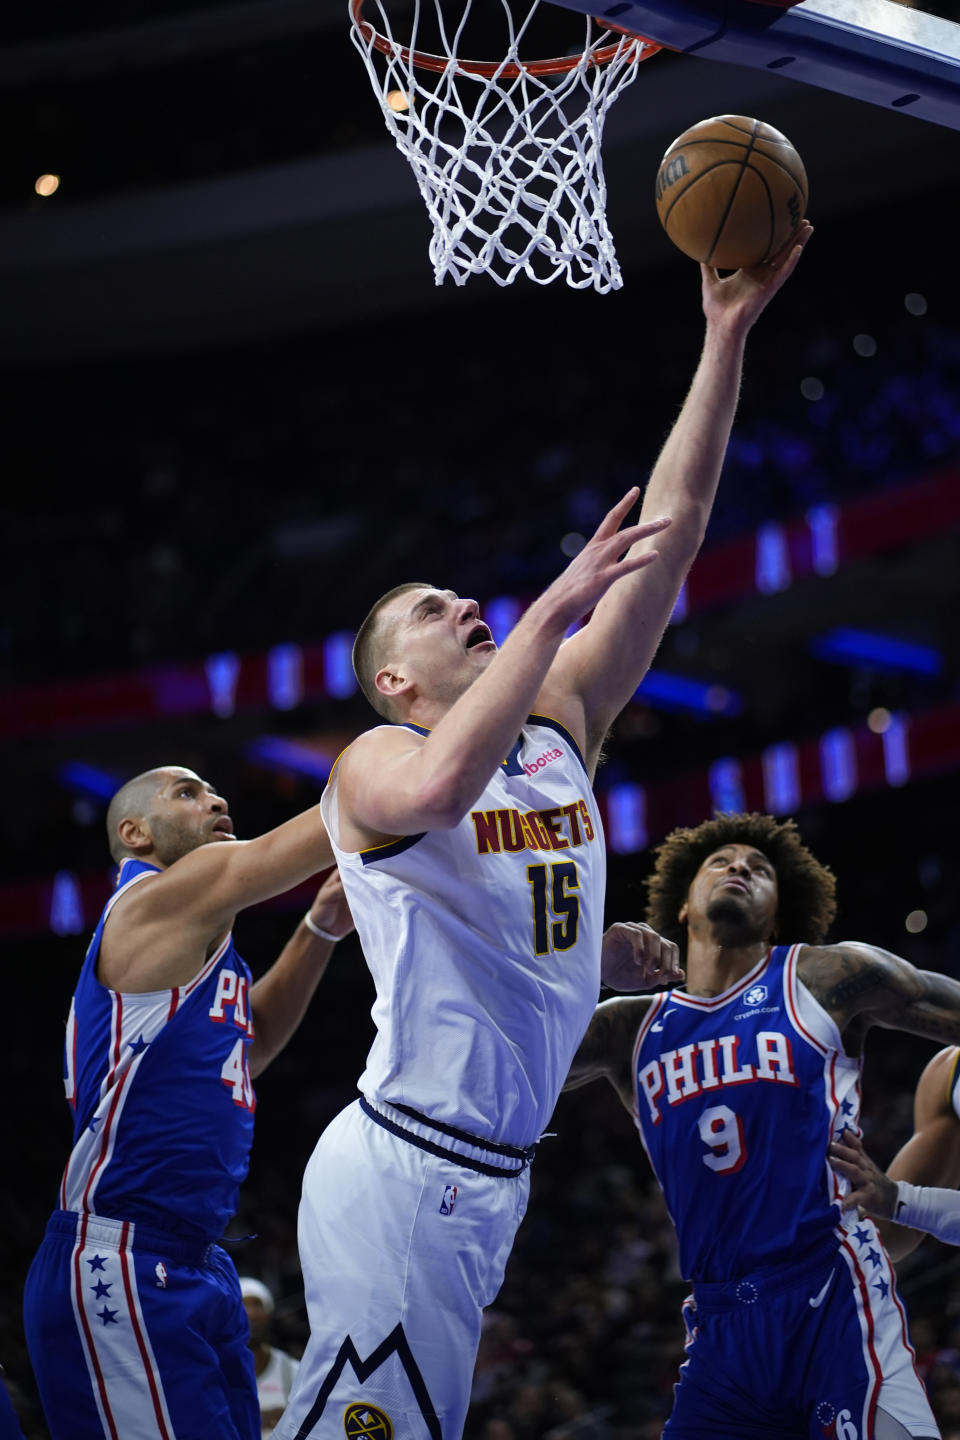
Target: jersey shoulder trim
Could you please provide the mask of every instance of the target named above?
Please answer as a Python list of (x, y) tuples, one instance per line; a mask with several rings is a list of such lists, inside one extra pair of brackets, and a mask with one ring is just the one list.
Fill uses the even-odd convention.
[(747, 974), (721, 994), (713, 997), (695, 996), (680, 990), (670, 992), (676, 1003), (681, 1006), (703, 1011), (712, 1011), (724, 1007), (751, 987), (764, 975), (774, 953), (773, 949), (768, 949), (766, 953)]
[(563, 738), (569, 746), (586, 773), (587, 767), (585, 759), (579, 745), (572, 735), (562, 723), (551, 717), (539, 714), (529, 714), (528, 723), (543, 726), (553, 730)]
[(947, 1089), (947, 1103), (952, 1106), (956, 1114), (960, 1117), (960, 1094), (957, 1089), (960, 1085), (960, 1073), (957, 1068), (960, 1064), (960, 1047), (956, 1047), (953, 1059), (949, 1069)]
[(357, 852), (363, 866), (387, 859), (399, 854), (411, 847), (423, 839), (428, 832), (425, 831), (382, 843)]
[(800, 952), (804, 947), (800, 942), (789, 946), (784, 966), (784, 992), (788, 1017), (796, 1030), (810, 1045), (822, 1055), (835, 1053), (847, 1060), (853, 1058), (846, 1055), (841, 1034), (835, 1021), (801, 980), (798, 974), (798, 963)]

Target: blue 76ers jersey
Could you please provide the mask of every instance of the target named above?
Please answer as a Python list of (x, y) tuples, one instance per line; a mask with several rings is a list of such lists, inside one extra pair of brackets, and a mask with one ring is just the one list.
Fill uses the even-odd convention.
[(633, 1062), (635, 1119), (678, 1234), (680, 1267), (685, 1279), (703, 1282), (727, 1281), (788, 1258), (795, 1259), (827, 1236), (842, 1234), (843, 1224), (837, 1202), (842, 1188), (826, 1157), (831, 1136), (858, 1127), (860, 1060), (846, 1055), (835, 1023), (796, 977), (798, 946), (774, 948), (747, 976), (720, 996), (708, 1000), (675, 989), (656, 996), (637, 1035)]
[(251, 976), (229, 933), (192, 981), (175, 988), (138, 995), (111, 991), (95, 975), (104, 923), (123, 891), (159, 872), (141, 861), (123, 860), (116, 888), (94, 931), (71, 1004), (65, 1043), (65, 1090), (74, 1111), (73, 1148), (60, 1186), (60, 1209), (122, 1220), (200, 1240), (218, 1239), (235, 1210), (238, 1188), (247, 1172), (255, 1101), (246, 1053), (254, 1035), (249, 999)]

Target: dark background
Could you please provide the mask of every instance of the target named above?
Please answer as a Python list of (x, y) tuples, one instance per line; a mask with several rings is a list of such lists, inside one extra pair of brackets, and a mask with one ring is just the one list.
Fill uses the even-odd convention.
[[(462, 289), (433, 286), (425, 216), (410, 173), (388, 140), (337, 5), (98, 2), (78, 13), (50, 4), (7, 6), (0, 55), (0, 359), (4, 501), (0, 667), (4, 688), (3, 906), (7, 1016), (0, 1356), (30, 1435), (43, 1436), (18, 1319), (21, 1282), (54, 1197), (70, 1133), (59, 1077), (63, 1024), (99, 887), (108, 886), (102, 798), (64, 767), (81, 764), (117, 781), (159, 762), (191, 765), (228, 795), (239, 833), (251, 836), (318, 798), (318, 780), (256, 757), (264, 734), (333, 753), (372, 718), (356, 698), (334, 699), (318, 684), (290, 711), (250, 700), (229, 716), (84, 710), (90, 686), (114, 676), (118, 692), (161, 666), (198, 667), (213, 653), (259, 654), (283, 643), (309, 647), (352, 627), (381, 590), (420, 576), (486, 600), (534, 595), (564, 564), (563, 537), (585, 532), (630, 483), (643, 483), (685, 392), (701, 341), (697, 269), (664, 239), (651, 196), (659, 156), (679, 131), (713, 112), (758, 115), (788, 134), (807, 164), (816, 234), (796, 276), (751, 337), (742, 403), (704, 558), (830, 502), (851, 517), (838, 573), (696, 607), (666, 634), (656, 668), (739, 695), (739, 714), (701, 714), (638, 699), (616, 724), (598, 787), (646, 786), (650, 841), (707, 813), (704, 774), (719, 756), (753, 758), (775, 743), (808, 744), (840, 726), (862, 735), (879, 710), (936, 726), (937, 743), (902, 787), (879, 778), (832, 804), (806, 781), (796, 817), (810, 845), (841, 877), (836, 937), (873, 940), (922, 965), (960, 975), (957, 505), (959, 322), (956, 288), (957, 133), (768, 76), (667, 54), (650, 63), (610, 116), (606, 149), (610, 215), (626, 284), (609, 297), (475, 280)], [(591, 1089), (563, 1099), (535, 1167), (533, 1201), (481, 1354), (470, 1434), (489, 1440), (658, 1435), (681, 1350), (678, 1279), (670, 1230), (629, 1121), (610, 1094)], [(371, 986), (355, 941), (345, 942), (297, 1039), (259, 1083), (258, 1135), (235, 1234), (238, 1265), (275, 1288), (278, 1339), (296, 1351), (305, 1338), (294, 1234), (300, 1172), (321, 1127), (352, 1095), (370, 1037)], [(929, 1240), (900, 1273), (944, 1433), (960, 1433), (960, 1339), (955, 1254)], [(885, 1162), (909, 1132), (911, 1088), (935, 1046), (879, 1031), (868, 1042), (864, 1122), (875, 1156)], [(940, 657), (937, 674), (817, 658), (816, 642), (839, 625), (923, 645)], [(236, 937), (256, 972), (268, 965), (309, 896), (241, 916)], [(641, 914), (650, 845), (610, 856), (609, 918)], [(88, 886), (77, 932), (55, 936), (41, 904), (59, 873)], [(858, 507), (888, 496), (905, 530), (857, 558)], [(42, 201), (32, 185), (47, 170), (62, 176), (59, 193)]]

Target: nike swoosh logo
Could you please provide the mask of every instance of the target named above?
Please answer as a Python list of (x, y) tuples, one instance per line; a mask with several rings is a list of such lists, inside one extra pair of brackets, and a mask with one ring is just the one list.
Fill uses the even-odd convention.
[(651, 1026), (651, 1031), (663, 1031), (663, 1022), (654, 1022)]
[(811, 1297), (808, 1302), (811, 1308), (817, 1308), (822, 1304), (836, 1272), (834, 1269), (828, 1277), (823, 1287), (816, 1297)]

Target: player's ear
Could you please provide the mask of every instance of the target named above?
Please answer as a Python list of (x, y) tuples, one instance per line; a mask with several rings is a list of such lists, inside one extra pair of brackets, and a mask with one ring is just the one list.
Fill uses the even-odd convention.
[(130, 854), (142, 854), (152, 849), (153, 841), (148, 822), (142, 817), (127, 816), (118, 823), (117, 833), (121, 843)]
[(412, 689), (412, 682), (405, 677), (401, 669), (395, 665), (388, 665), (381, 668), (376, 674), (374, 683), (378, 692), (388, 699), (394, 699)]
[(682, 926), (686, 923), (688, 916), (688, 902), (685, 900), (679, 911), (677, 917), (678, 921)]

